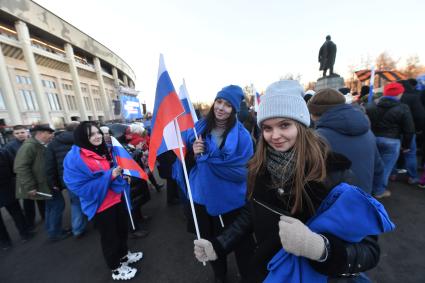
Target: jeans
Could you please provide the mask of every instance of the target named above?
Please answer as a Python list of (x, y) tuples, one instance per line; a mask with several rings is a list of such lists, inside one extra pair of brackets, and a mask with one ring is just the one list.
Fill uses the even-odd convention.
[(403, 154), (404, 156), (405, 165), (407, 170), (408, 176), (413, 179), (416, 180), (418, 179), (417, 168), (417, 158), (416, 154), (417, 150), (416, 143), (416, 135), (413, 135), (413, 137), (410, 146), (410, 151), (406, 153)]
[(381, 137), (376, 137), (376, 141), (379, 152), (384, 165), (383, 179), (383, 185), (378, 187), (374, 187), (373, 192), (374, 195), (378, 195), (383, 193), (386, 189), (388, 185), (388, 181), (392, 171), (397, 161), (399, 155), (400, 149), (400, 140), (391, 138)]
[(50, 238), (60, 237), (63, 232), (62, 225), (62, 218), (65, 205), (64, 199), (61, 191), (52, 190), (52, 199), (46, 200), (45, 205), (45, 227), (49, 237)]
[(77, 236), (83, 233), (84, 233), (87, 223), (87, 217), (83, 214), (79, 197), (72, 192), (68, 190), (69, 198), (70, 198), (71, 210), (71, 220), (72, 232), (74, 236)]

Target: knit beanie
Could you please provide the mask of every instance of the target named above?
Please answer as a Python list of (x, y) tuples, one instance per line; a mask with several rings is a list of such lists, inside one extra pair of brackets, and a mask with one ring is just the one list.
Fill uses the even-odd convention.
[(309, 101), (307, 106), (311, 114), (315, 115), (320, 116), (332, 108), (338, 105), (345, 104), (346, 100), (343, 94), (338, 91), (334, 89), (329, 88), (325, 88), (317, 92)]
[(236, 85), (230, 85), (225, 87), (217, 93), (215, 100), (220, 99), (218, 98), (224, 99), (232, 105), (236, 112), (239, 112), (240, 108), (240, 105), (244, 97), (244, 94), (242, 88)]
[(405, 90), (401, 83), (393, 82), (388, 84), (384, 87), (384, 91), (383, 96), (397, 96), (403, 93)]
[(263, 121), (272, 118), (284, 117), (295, 120), (303, 124), (308, 128), (310, 124), (310, 116), (305, 102), (303, 98), (304, 91), (298, 81), (292, 80), (282, 80), (273, 83), (267, 87), (265, 94), (261, 98), (257, 115), (257, 122), (259, 127)]

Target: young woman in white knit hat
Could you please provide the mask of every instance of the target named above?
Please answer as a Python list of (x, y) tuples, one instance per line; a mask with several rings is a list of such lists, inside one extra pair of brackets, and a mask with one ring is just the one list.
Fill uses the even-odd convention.
[(278, 81), (268, 87), (259, 107), (258, 116), (258, 123), (262, 133), (254, 156), (248, 164), (248, 201), (238, 218), (219, 235), (214, 238), (195, 240), (194, 245), (195, 256), (200, 261), (213, 261), (217, 258), (230, 252), (244, 235), (254, 233), (258, 245), (250, 261), (249, 275), (243, 282), (326, 282), (330, 279), (347, 280), (342, 282), (368, 282), (367, 278), (359, 273), (371, 269), (378, 263), (380, 251), (376, 235), (394, 229), (382, 205), (373, 198), (352, 185), (348, 185), (352, 177), (349, 160), (343, 156), (329, 151), (326, 143), (309, 129), (310, 117), (306, 104), (302, 97), (303, 90), (297, 81)]

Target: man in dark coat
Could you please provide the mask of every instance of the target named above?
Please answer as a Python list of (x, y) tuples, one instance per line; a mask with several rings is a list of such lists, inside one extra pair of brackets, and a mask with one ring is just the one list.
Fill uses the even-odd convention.
[(383, 186), (383, 165), (376, 143), (375, 135), (370, 131), (370, 124), (365, 114), (360, 110), (351, 105), (345, 104), (345, 97), (340, 93), (333, 89), (323, 89), (316, 93), (308, 102), (308, 106), (312, 119), (315, 123), (316, 131), (319, 135), (326, 139), (330, 146), (332, 151), (346, 156), (352, 163), (351, 169), (355, 175), (357, 183), (361, 189), (370, 194), (373, 188), (379, 186)]
[(326, 73), (329, 68), (330, 70), (330, 76), (334, 75), (333, 74), (333, 68), (335, 61), (337, 49), (336, 45), (331, 41), (331, 37), (332, 36), (328, 35), (325, 42), (321, 47), (319, 51), (319, 56), (318, 61), (320, 62), (320, 66), (319, 70), (323, 70), (323, 77), (326, 77)]
[[(9, 212), (20, 234), (22, 240), (25, 241), (29, 239), (32, 235), (29, 231), (25, 218), (18, 201), (15, 197), (15, 184), (16, 180), (15, 175), (13, 172), (13, 165), (16, 154), (22, 144), (28, 137), (28, 130), (23, 126), (17, 125), (13, 127), (13, 134), (15, 139), (8, 143), (0, 152), (0, 172), (2, 172), (2, 178), (0, 178), (0, 208), (3, 207)], [(8, 249), (11, 245), (11, 240), (3, 221), (1, 214), (0, 215), (0, 244), (3, 249)]]
[[(63, 180), (63, 161), (66, 155), (74, 143), (73, 133), (74, 129), (78, 126), (79, 122), (71, 122), (66, 126), (66, 130), (63, 132), (58, 134), (47, 147), (45, 155), (47, 181), (49, 187), (53, 193), (53, 198), (46, 201), (46, 209), (49, 209), (50, 213), (46, 213), (49, 219), (45, 220), (51, 224), (47, 229), (49, 234), (49, 238), (53, 240), (59, 240), (64, 238), (69, 235), (62, 232), (62, 216), (65, 205), (62, 190), (66, 189), (66, 186)], [(78, 238), (84, 233), (87, 222), (87, 218), (83, 215), (79, 198), (68, 190), (71, 204), (71, 222), (73, 235)]]

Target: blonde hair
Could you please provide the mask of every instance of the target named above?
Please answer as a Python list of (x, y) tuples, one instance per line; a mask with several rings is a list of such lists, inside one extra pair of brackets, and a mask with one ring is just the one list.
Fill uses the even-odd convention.
[[(314, 133), (313, 130), (306, 127), (298, 122), (294, 121), (298, 131), (296, 141), (293, 148), (295, 156), (295, 167), (293, 179), (293, 190), (295, 198), (293, 207), (291, 209), (291, 214), (303, 211), (303, 203), (305, 201), (310, 211), (314, 213), (314, 208), (311, 200), (305, 191), (304, 187), (309, 182), (313, 181), (320, 182), (324, 180), (326, 176), (326, 158), (328, 151), (328, 146), (325, 141)], [(254, 157), (248, 163), (248, 198), (252, 198), (255, 186), (257, 175), (265, 173), (265, 161), (267, 157), (267, 143), (261, 134)]]
[(131, 133), (136, 134), (143, 135), (145, 132), (145, 128), (142, 126), (145, 126), (141, 123), (134, 123), (129, 126), (130, 130)]

